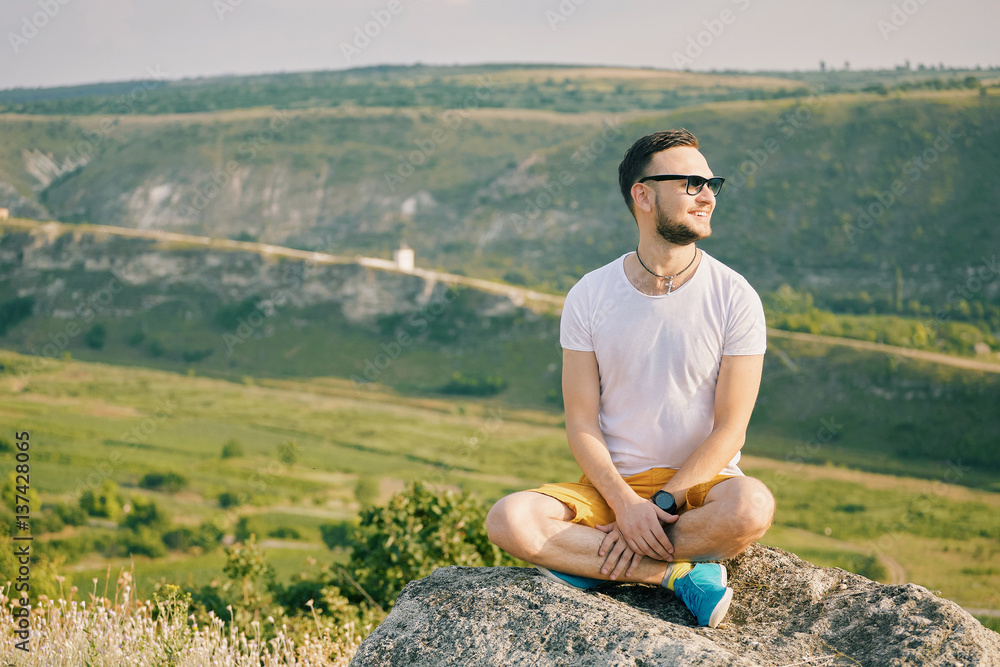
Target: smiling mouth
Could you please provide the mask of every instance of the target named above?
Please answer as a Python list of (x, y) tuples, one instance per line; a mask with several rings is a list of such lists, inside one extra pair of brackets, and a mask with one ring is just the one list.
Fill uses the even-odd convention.
[(700, 211), (694, 211), (690, 212), (696, 217), (704, 218), (708, 218), (710, 214), (710, 211), (704, 211), (698, 210)]

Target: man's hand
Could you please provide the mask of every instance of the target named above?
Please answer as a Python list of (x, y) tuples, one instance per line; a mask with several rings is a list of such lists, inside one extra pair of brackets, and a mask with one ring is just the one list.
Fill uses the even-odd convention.
[(675, 522), (678, 517), (664, 511), (649, 501), (635, 496), (634, 500), (616, 511), (615, 531), (609, 531), (601, 546), (601, 556), (616, 541), (622, 541), (634, 554), (646, 556), (668, 562), (672, 560), (673, 547), (661, 524), (669, 524)]
[(625, 576), (632, 576), (643, 556), (632, 551), (627, 545), (616, 525), (615, 521), (610, 524), (595, 526), (601, 531), (607, 533), (598, 554), (603, 557), (608, 552), (608, 556), (602, 566), (601, 572), (605, 574), (609, 573), (612, 580), (617, 579), (628, 566)]

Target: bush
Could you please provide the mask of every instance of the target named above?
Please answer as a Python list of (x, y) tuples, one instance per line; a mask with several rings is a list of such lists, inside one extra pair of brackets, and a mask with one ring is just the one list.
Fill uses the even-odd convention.
[(214, 353), (213, 348), (207, 348), (201, 349), (186, 350), (182, 352), (182, 358), (185, 362), (192, 363), (198, 362)]
[(80, 508), (90, 516), (102, 517), (115, 521), (120, 514), (124, 500), (118, 492), (118, 485), (110, 479), (104, 479), (100, 488), (96, 493), (89, 489), (82, 494), (79, 501)]
[(499, 393), (506, 388), (507, 383), (501, 376), (472, 377), (464, 376), (460, 372), (455, 372), (449, 382), (441, 387), (441, 393), (449, 394), (483, 396), (491, 396)]
[(350, 546), (353, 531), (357, 528), (357, 523), (344, 521), (342, 522), (321, 524), (319, 528), (323, 542), (331, 549), (338, 547)]
[(293, 527), (282, 526), (274, 529), (269, 532), (267, 536), (280, 539), (300, 539), (301, 535), (299, 531)]
[(104, 346), (106, 338), (106, 332), (105, 327), (99, 323), (91, 327), (84, 336), (84, 340), (87, 346), (96, 350), (101, 350)]
[(290, 465), (294, 464), (297, 461), (299, 453), (299, 448), (296, 441), (292, 440), (288, 440), (280, 444), (278, 448), (278, 455), (280, 460), (284, 463)]
[(67, 503), (58, 503), (53, 508), (54, 513), (61, 519), (64, 524), (72, 526), (80, 526), (86, 524), (87, 514), (78, 506), (74, 506)]
[[(489, 541), (485, 528), (486, 507), (469, 494), (457, 495), (449, 490), (439, 494), (416, 481), (390, 498), (387, 505), (365, 511), (351, 545), (353, 549), (351, 564), (356, 582), (382, 607), (389, 608), (408, 581), (429, 575), (437, 567), (447, 565), (478, 566), (493, 566), (515, 564), (514, 560)], [(349, 597), (358, 595), (347, 590)]]
[(218, 495), (218, 503), (220, 508), (227, 509), (241, 505), (241, 499), (237, 494), (230, 492), (224, 492)]
[(154, 501), (141, 496), (133, 498), (131, 510), (120, 524), (125, 529), (136, 531), (143, 529), (162, 531), (169, 525), (169, 518), (165, 512), (158, 507)]
[(145, 339), (145, 334), (142, 330), (137, 330), (128, 336), (126, 340), (126, 344), (132, 347), (136, 347), (142, 343)]
[(180, 491), (188, 484), (188, 480), (183, 476), (173, 472), (165, 473), (147, 473), (139, 482), (139, 487), (147, 489), (167, 492), (172, 494)]
[(124, 555), (142, 555), (151, 558), (159, 558), (166, 555), (166, 550), (161, 534), (150, 528), (140, 527), (136, 530), (120, 530), (119, 543), (124, 550)]
[(244, 454), (244, 449), (240, 442), (239, 442), (234, 439), (229, 439), (223, 446), (221, 453), (221, 458), (225, 459), (238, 457), (242, 457)]
[(9, 329), (31, 316), (35, 300), (33, 296), (25, 296), (16, 298), (0, 303), (0, 336), (5, 335)]

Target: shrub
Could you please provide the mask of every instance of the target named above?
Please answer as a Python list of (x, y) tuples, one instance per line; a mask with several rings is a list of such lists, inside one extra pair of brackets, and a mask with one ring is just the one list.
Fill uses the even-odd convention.
[(390, 498), (386, 506), (365, 510), (352, 543), (353, 550), (351, 565), (358, 583), (381, 607), (388, 608), (408, 581), (429, 575), (436, 567), (445, 565), (488, 566), (515, 564), (514, 560), (489, 541), (485, 528), (486, 507), (469, 494), (457, 495), (449, 490), (438, 494), (420, 482), (414, 482)]
[(348, 546), (351, 542), (353, 532), (357, 527), (357, 523), (344, 521), (342, 522), (321, 524), (319, 528), (323, 542), (331, 549)]
[(296, 441), (292, 440), (288, 440), (280, 444), (278, 448), (278, 455), (280, 460), (284, 463), (290, 465), (294, 464), (297, 461), (299, 453), (299, 448)]
[(267, 536), (280, 539), (300, 539), (302, 534), (294, 527), (281, 526), (270, 531)]
[(173, 494), (178, 492), (188, 484), (188, 480), (183, 476), (173, 472), (159, 473), (147, 473), (139, 482), (139, 487), (147, 489), (161, 491)]
[(229, 458), (242, 457), (244, 454), (244, 450), (241, 443), (234, 439), (230, 439), (223, 445), (221, 453), (221, 458), (225, 459)]
[(499, 393), (505, 389), (507, 385), (506, 380), (499, 376), (473, 377), (463, 375), (459, 372), (455, 372), (449, 382), (442, 386), (440, 392), (447, 394), (485, 396), (491, 396)]
[(186, 350), (182, 352), (182, 358), (185, 362), (192, 363), (198, 362), (214, 353), (213, 348), (207, 348), (203, 349), (198, 349)]
[(106, 338), (106, 332), (105, 327), (99, 323), (91, 327), (84, 336), (84, 340), (87, 346), (96, 350), (101, 350), (104, 346)]
[(33, 296), (26, 296), (24, 297), (19, 297), (0, 303), (0, 336), (5, 335), (9, 329), (15, 326), (32, 315), (35, 300)]
[(169, 525), (169, 518), (165, 512), (158, 507), (154, 501), (141, 496), (133, 498), (131, 510), (120, 524), (125, 529), (137, 531), (144, 528), (161, 531)]
[(151, 528), (139, 527), (135, 530), (120, 530), (119, 544), (124, 548), (124, 555), (142, 555), (152, 558), (159, 558), (166, 555), (166, 550), (161, 534)]
[(80, 508), (90, 516), (101, 517), (116, 521), (120, 514), (124, 498), (118, 493), (118, 485), (110, 479), (103, 479), (100, 489), (96, 492), (89, 489), (82, 494), (79, 501)]
[(241, 505), (241, 499), (237, 494), (230, 492), (224, 492), (218, 495), (218, 503), (220, 508), (227, 509)]
[(145, 333), (141, 330), (137, 330), (129, 335), (126, 340), (126, 344), (132, 347), (135, 347), (139, 345), (144, 341), (145, 337)]

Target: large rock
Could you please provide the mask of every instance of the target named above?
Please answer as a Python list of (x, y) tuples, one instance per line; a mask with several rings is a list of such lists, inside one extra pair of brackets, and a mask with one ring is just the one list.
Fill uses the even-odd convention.
[(719, 666), (856, 665), (878, 667), (922, 665), (1000, 667), (1000, 635), (987, 629), (963, 609), (917, 585), (888, 586), (839, 569), (817, 567), (779, 549), (756, 545), (727, 563), (735, 596), (725, 623), (716, 629), (700, 628), (686, 608), (667, 591), (653, 586), (611, 583), (593, 592), (577, 591), (544, 578), (531, 569), (446, 567), (406, 586), (387, 619), (364, 641), (351, 664), (358, 667), (446, 665), (479, 666), (539, 665)]

